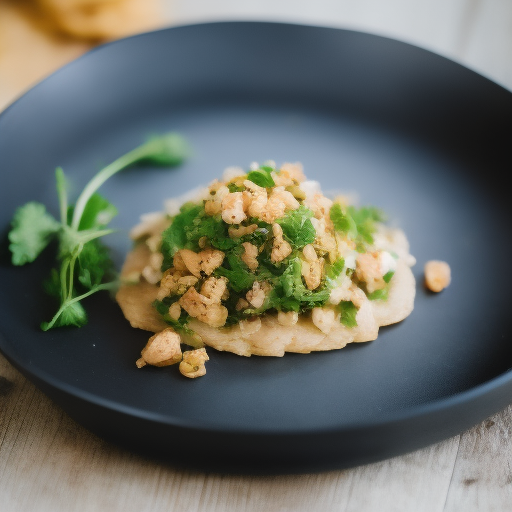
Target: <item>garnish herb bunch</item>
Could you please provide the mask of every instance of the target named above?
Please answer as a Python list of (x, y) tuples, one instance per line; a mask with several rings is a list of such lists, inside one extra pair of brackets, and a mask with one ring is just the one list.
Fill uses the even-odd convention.
[(165, 166), (175, 166), (181, 164), (188, 152), (187, 144), (179, 134), (170, 132), (153, 138), (119, 158), (99, 171), (84, 188), (74, 205), (70, 205), (65, 175), (61, 168), (56, 168), (55, 177), (59, 204), (60, 218), (56, 219), (47, 211), (44, 204), (32, 201), (18, 208), (13, 217), (11, 230), (8, 235), (13, 264), (19, 266), (34, 261), (53, 239), (58, 241), (58, 252), (55, 266), (45, 284), (46, 291), (60, 300), (60, 306), (51, 320), (40, 325), (44, 331), (61, 326), (84, 326), (87, 322), (87, 314), (81, 303), (83, 299), (101, 290), (114, 290), (118, 284), (114, 266), (107, 247), (102, 243), (101, 238), (113, 232), (108, 225), (117, 212), (116, 207), (96, 192), (104, 182), (118, 172), (137, 163), (146, 162), (152, 165)]

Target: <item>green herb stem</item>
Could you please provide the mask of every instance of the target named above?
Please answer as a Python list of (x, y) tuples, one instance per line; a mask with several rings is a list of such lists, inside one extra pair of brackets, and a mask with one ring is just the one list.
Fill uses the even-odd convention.
[(89, 181), (77, 200), (73, 215), (71, 226), (73, 229), (78, 230), (81, 218), (86, 205), (92, 195), (100, 188), (102, 184), (116, 173), (133, 164), (139, 160), (150, 155), (147, 143), (127, 153), (105, 167)]
[(111, 290), (117, 288), (117, 282), (109, 282), (103, 284), (97, 285), (92, 289), (87, 292), (75, 297), (66, 299), (67, 300), (63, 301), (59, 309), (52, 319), (49, 323), (45, 324), (43, 330), (48, 330), (52, 328), (58, 319), (65, 310), (73, 304), (79, 302), (89, 296), (99, 291), (106, 290)]

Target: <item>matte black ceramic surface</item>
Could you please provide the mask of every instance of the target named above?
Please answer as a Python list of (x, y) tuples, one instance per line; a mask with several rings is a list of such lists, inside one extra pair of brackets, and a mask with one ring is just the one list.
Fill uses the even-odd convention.
[[(345, 30), (267, 23), (219, 23), (168, 29), (131, 38), (101, 47), (58, 71), (15, 102), (0, 117), (0, 224), (4, 233), (0, 266), (0, 349), (8, 359), (75, 419), (98, 434), (133, 449), (204, 469), (259, 472), (294, 472), (347, 467), (403, 453), (461, 432), (512, 401), (512, 328), (509, 304), (511, 285), (510, 191), (503, 180), (511, 170), (512, 94), (475, 73), (432, 53), (389, 39)], [(16, 206), (38, 199), (58, 211), (53, 172), (62, 165), (77, 193), (97, 169), (143, 141), (150, 133), (173, 129), (185, 134), (196, 152), (179, 170), (131, 169), (109, 181), (102, 190), (121, 210), (113, 224), (120, 230), (107, 240), (119, 266), (130, 244), (126, 233), (142, 213), (161, 209), (163, 200), (215, 179), (229, 165), (248, 167), (253, 160), (301, 161), (309, 178), (320, 180), (325, 190), (357, 191), (362, 204), (378, 205), (408, 234), (417, 263), (414, 270), (418, 286), (415, 310), (403, 323), (381, 330), (378, 340), (332, 352), (269, 358), (245, 358), (211, 350), (206, 377), (191, 381), (180, 376), (176, 367), (136, 369), (135, 362), (148, 334), (130, 328), (115, 303), (105, 294), (86, 301), (90, 322), (85, 328), (40, 332), (38, 324), (52, 316), (53, 308), (39, 286), (52, 258), (48, 250), (41, 261), (19, 269), (10, 266), (4, 237)], [(422, 267), (428, 259), (446, 259), (453, 269), (453, 284), (439, 295), (429, 294), (422, 287)]]

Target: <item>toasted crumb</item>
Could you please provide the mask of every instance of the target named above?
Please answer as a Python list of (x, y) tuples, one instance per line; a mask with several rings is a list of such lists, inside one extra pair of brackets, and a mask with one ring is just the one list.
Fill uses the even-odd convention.
[(160, 367), (174, 364), (182, 360), (181, 343), (181, 339), (179, 334), (169, 327), (151, 337), (141, 352), (141, 357), (135, 362), (139, 369), (147, 364)]
[(424, 269), (425, 281), (425, 285), (430, 291), (439, 292), (448, 287), (451, 281), (451, 270), (449, 264), (443, 261), (435, 260), (430, 260), (425, 265)]
[(271, 254), (271, 261), (274, 263), (281, 261), (291, 254), (292, 250), (291, 246), (283, 237), (283, 230), (279, 224), (276, 223), (272, 225), (272, 230), (274, 237), (272, 249)]
[(241, 245), (244, 249), (244, 252), (241, 257), (242, 261), (247, 265), (250, 270), (255, 270), (259, 264), (257, 258), (259, 252), (257, 247), (249, 242), (245, 242)]
[(194, 287), (190, 287), (184, 295), (179, 300), (179, 305), (192, 317), (196, 318), (200, 321), (205, 323), (213, 327), (221, 327), (225, 324), (228, 313), (227, 308), (218, 302), (213, 302), (213, 300), (197, 292)]
[(186, 377), (191, 378), (196, 378), (205, 375), (206, 371), (205, 362), (209, 360), (207, 353), (205, 348), (201, 348), (196, 350), (186, 351), (183, 354), (183, 359), (179, 366), (180, 373)]
[(223, 198), (222, 203), (222, 219), (228, 224), (239, 224), (247, 218), (243, 208), (244, 204), (242, 192), (232, 192), (234, 193), (229, 193)]

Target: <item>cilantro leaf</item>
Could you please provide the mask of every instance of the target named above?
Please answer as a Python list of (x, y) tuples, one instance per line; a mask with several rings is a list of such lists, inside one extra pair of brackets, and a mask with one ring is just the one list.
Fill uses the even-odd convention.
[(8, 236), (10, 243), (9, 248), (12, 254), (12, 263), (15, 265), (22, 265), (34, 261), (49, 243), (53, 235), (59, 231), (61, 225), (46, 210), (43, 204), (36, 202), (30, 202), (17, 209), (13, 218), (12, 224), (12, 228)]
[(154, 136), (150, 138), (146, 144), (137, 148), (142, 155), (136, 160), (142, 162), (147, 162), (153, 165), (168, 166), (175, 166), (181, 164), (190, 154), (191, 150), (186, 140), (180, 135), (174, 132), (170, 132), (161, 136)]
[(342, 258), (338, 258), (335, 262), (331, 264), (326, 266), (325, 272), (326, 280), (329, 281), (333, 281), (338, 278), (341, 274), (343, 270), (346, 261)]
[(239, 185), (233, 182), (231, 182), (227, 184), (227, 185), (229, 192), (240, 192), (246, 190), (246, 187), (242, 185)]
[(200, 250), (199, 241), (201, 238), (206, 237), (211, 245), (216, 248), (225, 251), (234, 247), (241, 243), (240, 239), (233, 239), (229, 237), (228, 228), (227, 224), (223, 222), (220, 216), (211, 216), (206, 214), (203, 206), (189, 203), (182, 206), (180, 213), (174, 218), (171, 225), (162, 235), (162, 241), (161, 250), (164, 256), (163, 269), (166, 269), (172, 266), (172, 259), (178, 250), (185, 248), (196, 251)]
[(77, 300), (66, 305), (59, 310), (58, 317), (57, 314), (51, 322), (43, 322), (41, 325), (41, 330), (46, 331), (54, 327), (71, 326), (81, 327), (87, 323), (87, 315), (84, 308)]
[(303, 205), (301, 205), (298, 209), (289, 211), (285, 216), (276, 220), (276, 222), (282, 227), (285, 238), (293, 247), (299, 249), (314, 242), (316, 235), (316, 231), (311, 221), (311, 219), (314, 215), (313, 211)]
[(108, 248), (97, 238), (86, 243), (78, 256), (79, 267), (78, 280), (85, 288), (90, 289), (99, 284), (103, 281), (105, 277), (112, 279), (114, 275), (114, 266), (110, 256)]
[(45, 292), (49, 295), (59, 300), (62, 294), (62, 289), (59, 272), (54, 268), (52, 268), (50, 274), (47, 279), (43, 280), (43, 287)]
[(265, 228), (257, 228), (254, 232), (240, 237), (240, 243), (247, 242), (251, 243), (257, 247), (262, 246), (269, 238), (269, 229)]
[(68, 223), (67, 217), (68, 213), (67, 181), (63, 171), (61, 167), (58, 167), (55, 172), (56, 186), (59, 202), (61, 222), (63, 225)]
[(276, 186), (270, 172), (264, 168), (259, 169), (255, 170), (248, 173), (247, 178), (250, 181), (261, 187), (267, 188)]
[(117, 208), (106, 199), (99, 194), (97, 192), (91, 196), (84, 209), (79, 225), (79, 230), (85, 230), (102, 227), (106, 225), (116, 216), (118, 212)]
[(338, 304), (337, 308), (340, 312), (340, 322), (347, 327), (356, 327), (357, 325), (356, 314), (357, 316), (358, 309), (352, 301), (342, 301)]
[(291, 259), (287, 267), (279, 279), (280, 284), (282, 287), (285, 297), (293, 297), (301, 303), (301, 308), (306, 309), (310, 309), (325, 302), (329, 298), (330, 292), (329, 287), (325, 287), (317, 291), (308, 290), (302, 281), (301, 262), (300, 258), (296, 257)]
[(206, 237), (211, 245), (216, 248), (225, 251), (239, 244), (237, 240), (229, 237), (227, 225), (220, 216), (208, 216), (205, 212), (203, 207), (199, 212), (197, 217), (192, 222), (192, 224), (184, 227), (186, 240), (187, 240), (185, 247), (192, 250), (200, 250), (199, 241), (202, 237)]

